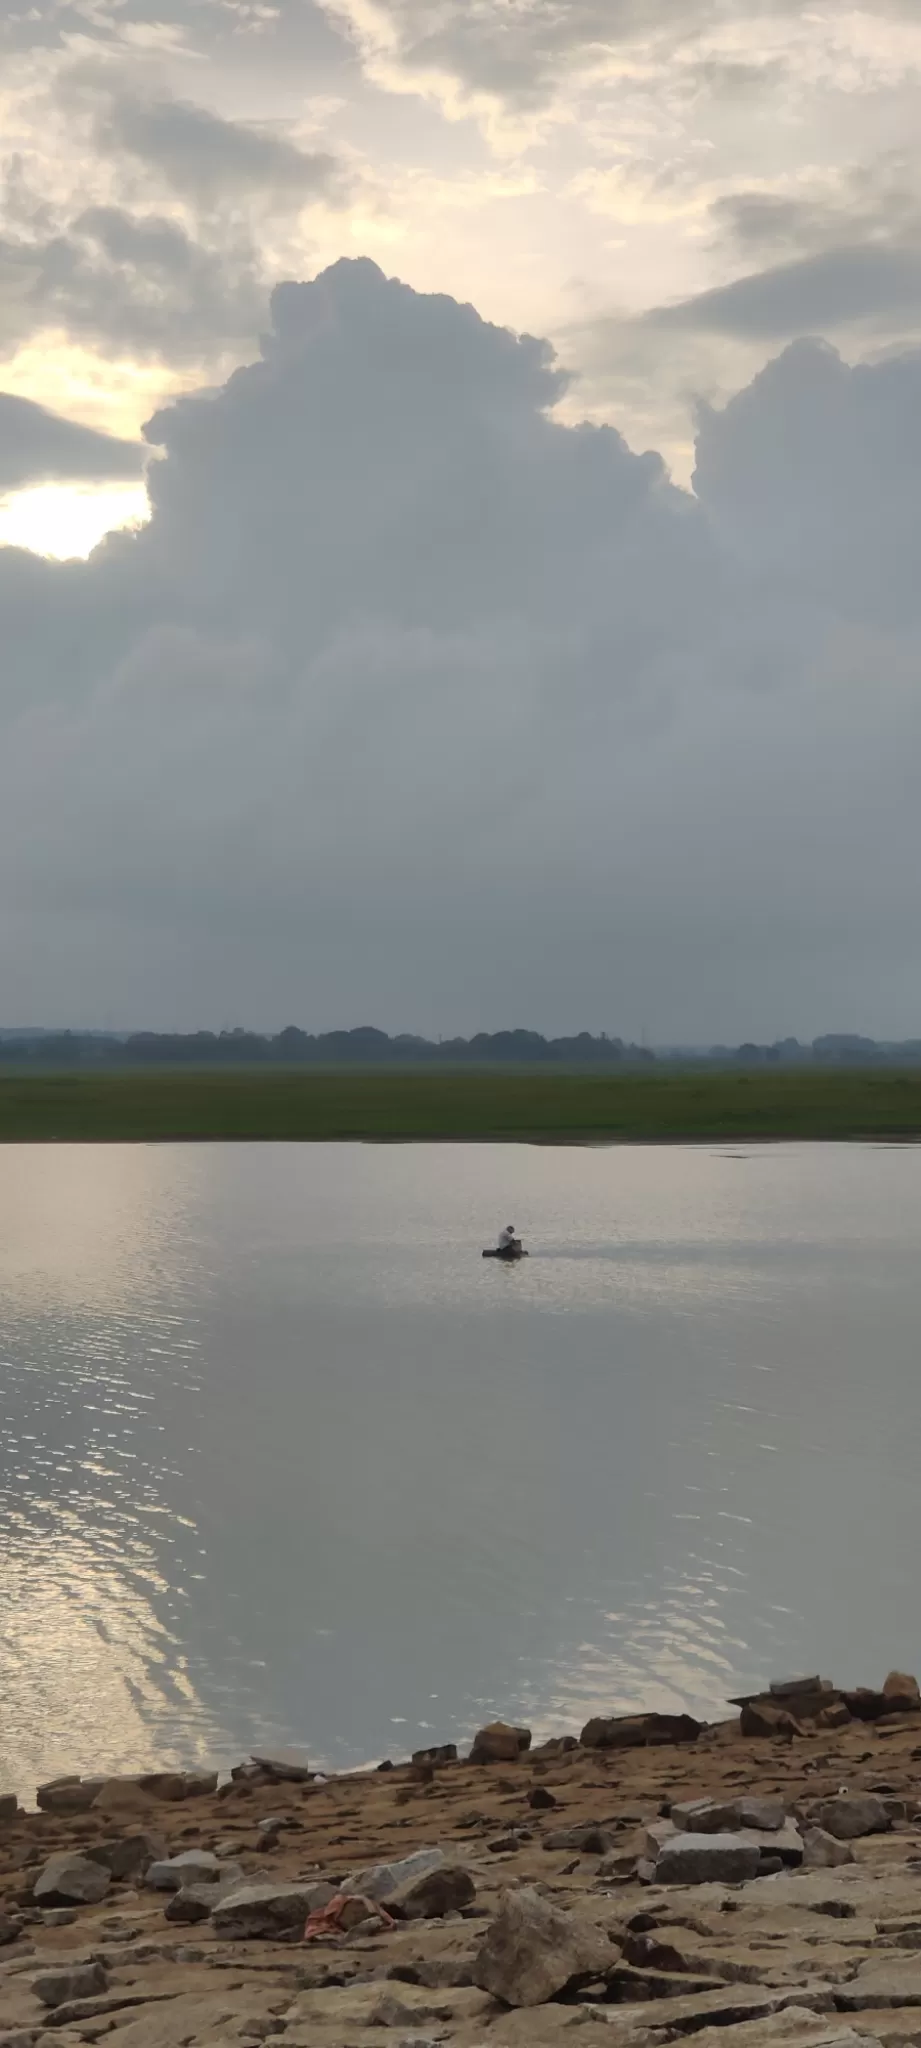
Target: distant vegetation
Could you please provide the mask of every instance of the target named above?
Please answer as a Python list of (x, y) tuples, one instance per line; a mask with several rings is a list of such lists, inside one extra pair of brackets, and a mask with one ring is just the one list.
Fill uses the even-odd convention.
[(627, 1069), (614, 1073), (549, 1072), (543, 1067), (471, 1072), (273, 1071), (158, 1068), (143, 1071), (52, 1072), (32, 1067), (0, 1073), (0, 1140), (379, 1140), (508, 1140), (548, 1142), (874, 1138), (896, 1140), (921, 1138), (921, 1070), (810, 1068), (792, 1071)]
[(0, 1030), (0, 1064), (43, 1068), (232, 1067), (255, 1066), (383, 1069), (552, 1066), (567, 1071), (662, 1067), (796, 1067), (921, 1065), (921, 1040), (889, 1044), (849, 1034), (831, 1034), (805, 1045), (791, 1038), (768, 1045), (714, 1046), (704, 1050), (672, 1048), (655, 1051), (619, 1039), (585, 1032), (555, 1039), (521, 1029), (434, 1041), (406, 1033), (392, 1037), (372, 1026), (312, 1035), (291, 1025), (276, 1035), (263, 1035), (242, 1029), (178, 1034), (139, 1032), (130, 1034)]

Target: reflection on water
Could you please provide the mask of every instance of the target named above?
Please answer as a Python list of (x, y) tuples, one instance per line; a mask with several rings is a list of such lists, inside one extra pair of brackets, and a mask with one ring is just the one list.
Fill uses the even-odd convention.
[[(647, 1705), (719, 1711), (730, 1693), (801, 1662), (865, 1681), (904, 1661), (921, 1617), (914, 1562), (915, 1476), (921, 1415), (917, 1345), (921, 1155), (911, 1151), (791, 1145), (741, 1155), (698, 1148), (130, 1147), (5, 1148), (0, 1154), (0, 1500), (0, 1636), (5, 1684), (0, 1777), (24, 1790), (55, 1770), (235, 1756), (257, 1740), (301, 1741), (333, 1765), (407, 1749), (430, 1730), (460, 1735), (487, 1710), (526, 1715), (536, 1728), (578, 1727), (590, 1712)], [(480, 1261), (479, 1247), (507, 1212), (526, 1230), (534, 1256), (517, 1270)]]

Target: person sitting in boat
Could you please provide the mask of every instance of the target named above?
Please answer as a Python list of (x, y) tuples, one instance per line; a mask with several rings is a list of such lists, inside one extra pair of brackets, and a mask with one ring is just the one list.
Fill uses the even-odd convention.
[(498, 1239), (498, 1249), (504, 1252), (521, 1249), (520, 1241), (516, 1234), (515, 1227), (509, 1224), (500, 1231)]

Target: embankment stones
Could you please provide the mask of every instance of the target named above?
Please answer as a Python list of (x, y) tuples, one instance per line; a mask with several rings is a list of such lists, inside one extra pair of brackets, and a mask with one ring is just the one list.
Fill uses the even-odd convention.
[(359, 1895), (379, 1903), (386, 1903), (387, 1899), (428, 1874), (444, 1866), (446, 1862), (444, 1851), (437, 1846), (423, 1848), (406, 1857), (390, 1863), (381, 1863), (351, 1874), (342, 1885), (341, 1890), (346, 1895)]
[(847, 1841), (839, 1840), (816, 1825), (806, 1830), (804, 1836), (803, 1869), (808, 1870), (835, 1868), (856, 1861), (854, 1852)]
[(335, 1895), (332, 1885), (312, 1879), (299, 1883), (280, 1884), (262, 1883), (242, 1885), (225, 1894), (212, 1911), (212, 1927), (221, 1937), (231, 1939), (265, 1938), (303, 1928), (310, 1913), (329, 1903)]
[(580, 1740), (582, 1747), (600, 1749), (617, 1749), (697, 1742), (703, 1725), (687, 1714), (673, 1715), (652, 1712), (638, 1715), (613, 1717), (593, 1717), (583, 1729)]
[(253, 1754), (253, 1762), (273, 1780), (280, 1782), (309, 1782), (314, 1775), (306, 1755), (302, 1752), (291, 1749), (281, 1749), (269, 1754)]
[(183, 1924), (196, 1924), (210, 1918), (213, 1911), (231, 1888), (217, 1882), (191, 1884), (171, 1893), (164, 1912), (165, 1919), (170, 1923)]
[(88, 1847), (85, 1852), (88, 1858), (108, 1869), (114, 1879), (142, 1874), (155, 1862), (167, 1858), (167, 1843), (160, 1835), (143, 1832), (109, 1840)]
[(810, 1818), (817, 1826), (840, 1841), (854, 1840), (871, 1834), (885, 1832), (891, 1828), (891, 1819), (883, 1800), (875, 1795), (857, 1795), (841, 1794), (818, 1804), (812, 1811)]
[(36, 1797), (39, 1810), (62, 1816), (74, 1815), (90, 1811), (94, 1800), (105, 1781), (101, 1779), (83, 1780), (76, 1776), (65, 1776), (48, 1782), (38, 1787)]
[(90, 1963), (45, 1971), (33, 1978), (31, 1988), (37, 1998), (47, 2007), (56, 2007), (76, 1999), (89, 1998), (108, 1989), (108, 1980), (105, 1968), (98, 1961)]
[(54, 1854), (49, 1858), (34, 1885), (33, 1894), (36, 1904), (43, 1906), (62, 1906), (97, 1903), (106, 1895), (111, 1882), (110, 1872), (99, 1863), (79, 1854), (64, 1851)]
[(215, 1854), (202, 1850), (188, 1850), (166, 1860), (151, 1862), (146, 1873), (146, 1883), (149, 1888), (168, 1891), (177, 1891), (188, 1885), (218, 1882), (225, 1875), (241, 1875), (237, 1870), (231, 1872)]
[(660, 1847), (655, 1863), (655, 1882), (664, 1884), (741, 1883), (757, 1877), (761, 1861), (761, 1849), (757, 1840), (744, 1833), (700, 1834), (679, 1831)]
[(469, 1761), (476, 1764), (486, 1764), (494, 1762), (513, 1762), (531, 1747), (531, 1730), (496, 1721), (477, 1732), (471, 1751)]
[(477, 1893), (471, 1874), (462, 1866), (444, 1862), (437, 1867), (412, 1878), (386, 1896), (382, 1903), (393, 1916), (407, 1920), (440, 1918), (453, 1911), (460, 1911), (472, 1904)]
[(568, 1988), (605, 1975), (615, 1965), (617, 1957), (608, 1939), (595, 1928), (552, 1905), (532, 1888), (524, 1887), (507, 1895), (474, 1961), (472, 1972), (474, 1984), (509, 2007), (532, 2007), (546, 2003)]

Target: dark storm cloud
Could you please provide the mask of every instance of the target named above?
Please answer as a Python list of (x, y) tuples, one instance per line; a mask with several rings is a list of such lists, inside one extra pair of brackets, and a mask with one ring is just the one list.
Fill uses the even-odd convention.
[(870, 245), (892, 249), (921, 249), (921, 191), (914, 163), (901, 154), (888, 154), (863, 164), (842, 167), (819, 188), (791, 193), (744, 189), (720, 196), (709, 209), (717, 240), (750, 259), (834, 253), (844, 247)]
[(222, 118), (202, 107), (179, 99), (147, 99), (127, 89), (113, 92), (105, 111), (99, 115), (96, 132), (98, 144), (103, 151), (127, 154), (154, 171), (180, 196), (201, 204), (223, 203), (254, 192), (288, 197), (299, 203), (316, 196), (345, 198), (345, 182), (341, 166), (331, 152), (302, 150), (285, 136)]
[(118, 207), (95, 206), (80, 211), (58, 231), (36, 236), (0, 236), (0, 344), (9, 350), (44, 329), (56, 328), (109, 354), (129, 350), (138, 356), (165, 355), (175, 363), (207, 359), (220, 345), (253, 341), (264, 316), (267, 296), (259, 254), (245, 238), (236, 247), (208, 248), (178, 221), (164, 215), (136, 215)]
[(100, 433), (61, 418), (35, 402), (0, 391), (0, 492), (49, 480), (99, 481), (138, 477), (142, 471), (143, 450), (139, 445)]
[(727, 335), (747, 339), (772, 340), (874, 320), (883, 316), (921, 313), (921, 249), (858, 243), (781, 264), (648, 313), (644, 324), (661, 331), (678, 330)]
[[(294, 229), (303, 243), (303, 210), (315, 204), (343, 207), (351, 194), (351, 178), (334, 152), (302, 149), (284, 132), (226, 119), (188, 100), (136, 91), (128, 67), (83, 58), (55, 73), (47, 107), (55, 127), (56, 154), (19, 150), (6, 159), (0, 188), (0, 349), (9, 350), (49, 328), (107, 354), (156, 355), (173, 365), (215, 362), (254, 345), (267, 310), (273, 238)], [(118, 203), (87, 204), (87, 191), (110, 192), (119, 191)], [(62, 139), (72, 138), (73, 171)]]
[(921, 993), (917, 878), (921, 833), (913, 770), (921, 735), (921, 360), (914, 355), (855, 371), (819, 344), (794, 347), (723, 412), (701, 416), (697, 498), (671, 487), (657, 457), (636, 457), (610, 428), (561, 426), (552, 412), (565, 385), (548, 345), (491, 327), (449, 298), (420, 296), (366, 264), (339, 264), (314, 282), (278, 290), (261, 356), (217, 390), (171, 404), (150, 423), (152, 524), (138, 535), (113, 537), (76, 572), (0, 551), (0, 601), (8, 636), (0, 677), (0, 942), (26, 1011), (86, 1019), (104, 1007), (159, 1023), (247, 1017), (448, 1029), (523, 1020), (552, 1028), (594, 1022), (678, 1038), (818, 1029), (830, 1021), (896, 1030), (915, 1026)]

